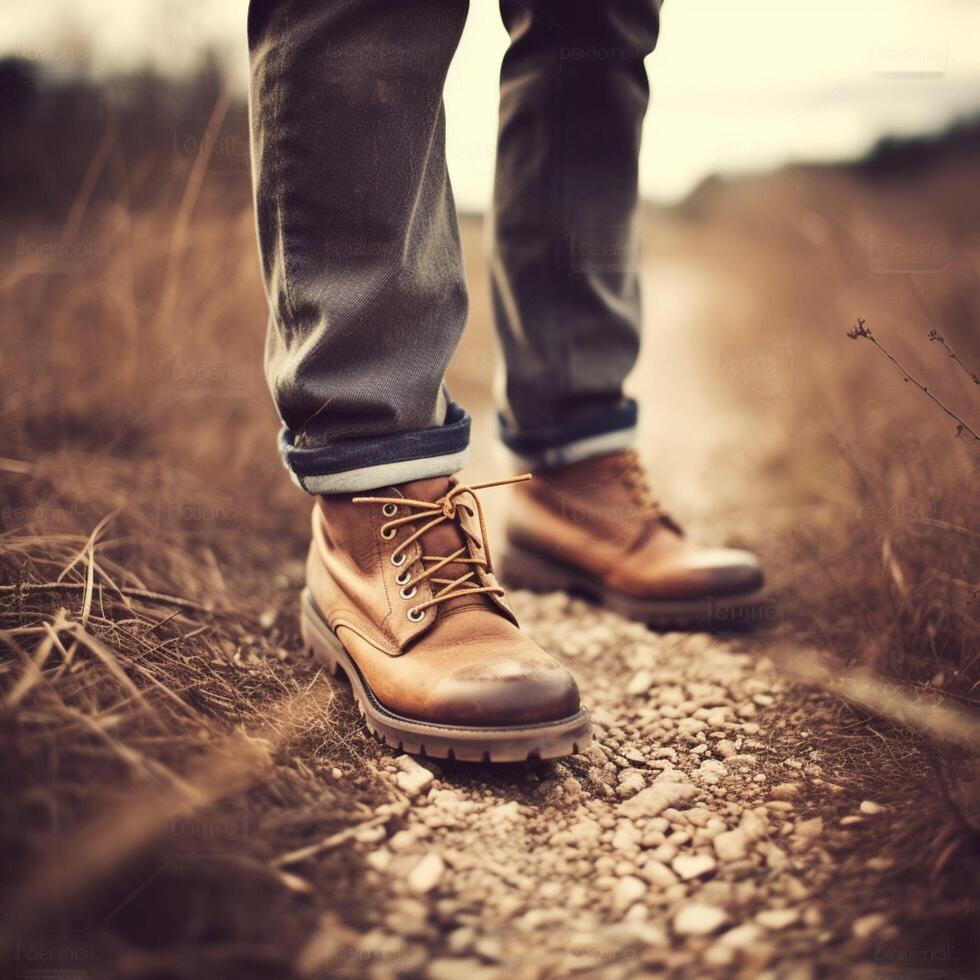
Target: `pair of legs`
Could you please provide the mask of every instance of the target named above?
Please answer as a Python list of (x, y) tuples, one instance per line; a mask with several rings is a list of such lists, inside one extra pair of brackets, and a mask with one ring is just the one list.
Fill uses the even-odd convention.
[[(490, 561), (480, 497), (452, 477), (467, 461), (469, 418), (447, 393), (443, 377), (466, 321), (467, 301), (456, 216), (445, 163), (443, 84), (467, 14), (467, 0), (252, 0), (249, 11), (253, 156), (260, 247), (271, 312), (267, 349), (267, 374), (284, 426), (280, 444), (293, 479), (317, 498), (301, 613), (306, 646), (329, 666), (347, 674), (370, 727), (394, 746), (429, 755), (508, 761), (578, 752), (590, 738), (590, 722), (572, 675), (521, 631)], [(635, 251), (638, 149), (649, 91), (643, 61), (658, 39), (659, 0), (501, 0), (511, 42), (501, 71), (501, 106), (493, 214), (492, 299), (506, 367), (505, 397), (500, 409), (501, 438), (536, 476), (515, 490), (502, 571), (511, 582), (540, 590), (583, 589), (627, 615), (663, 625), (697, 621), (750, 600), (762, 582), (756, 561), (745, 552), (692, 546), (651, 497), (631, 443), (637, 410), (622, 388), (638, 352), (640, 317)]]
[[(467, 299), (455, 209), (445, 160), (443, 86), (467, 16), (468, 0), (250, 0), (249, 21), (253, 162), (260, 251), (271, 311), (266, 354), (267, 376), (284, 426), (280, 447), (295, 482), (314, 494), (356, 492), (455, 472), (466, 463), (470, 420), (445, 389), (444, 375), (466, 322)], [(500, 407), (501, 438), (532, 467), (576, 461), (629, 445), (636, 426), (636, 404), (623, 395), (623, 383), (638, 353), (640, 316), (635, 254), (638, 149), (649, 88), (642, 59), (655, 48), (660, 0), (501, 0), (501, 13), (511, 41), (501, 71), (500, 119), (493, 207), (492, 301), (506, 366), (505, 402)]]

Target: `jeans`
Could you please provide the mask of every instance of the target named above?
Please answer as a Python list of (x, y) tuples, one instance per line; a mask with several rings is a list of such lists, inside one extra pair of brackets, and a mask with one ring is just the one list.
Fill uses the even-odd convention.
[[(466, 19), (468, 0), (250, 0), (248, 19), (251, 139), (258, 240), (270, 311), (266, 350), (266, 373), (283, 425), (279, 446), (294, 480), (311, 493), (352, 492), (456, 472), (467, 460), (470, 419), (445, 388), (444, 375), (466, 322), (467, 300), (456, 214), (445, 162), (443, 84)], [(502, 65), (499, 131), (492, 215), (492, 296), (506, 370), (505, 403), (500, 406), (501, 437), (531, 467), (573, 461), (630, 444), (638, 409), (622, 388), (638, 354), (640, 314), (636, 264), (637, 158), (649, 88), (643, 60), (657, 42), (660, 0), (501, 0), (501, 13), (511, 41)]]

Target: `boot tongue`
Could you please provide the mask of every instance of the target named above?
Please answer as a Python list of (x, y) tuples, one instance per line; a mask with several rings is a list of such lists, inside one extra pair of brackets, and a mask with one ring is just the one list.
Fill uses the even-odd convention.
[[(466, 546), (466, 538), (455, 520), (445, 520), (419, 538), (423, 555), (435, 558), (449, 556)], [(401, 484), (397, 488), (405, 498), (434, 502), (448, 493), (455, 484), (447, 476), (414, 481)], [(436, 578), (454, 580), (476, 568), (473, 564), (453, 562), (444, 566), (435, 574)], [(467, 596), (441, 603), (439, 608), (447, 609), (462, 603), (487, 603), (487, 596)], [(431, 515), (427, 515), (406, 526), (410, 534), (435, 518), (439, 512), (433, 511)], [(432, 583), (433, 594), (446, 586), (438, 583)], [(479, 584), (475, 577), (461, 588)], [(470, 550), (466, 549), (463, 554), (468, 555)], [(463, 502), (469, 502), (467, 494)]]

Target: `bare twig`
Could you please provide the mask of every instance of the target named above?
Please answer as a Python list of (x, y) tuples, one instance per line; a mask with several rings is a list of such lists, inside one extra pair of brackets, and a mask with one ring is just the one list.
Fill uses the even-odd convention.
[(939, 342), (946, 351), (949, 357), (954, 360), (973, 382), (975, 384), (980, 385), (980, 376), (975, 372), (969, 369), (962, 360), (946, 341), (944, 337), (937, 333), (939, 332), (932, 328), (927, 336), (930, 341)]
[(866, 325), (865, 320), (859, 317), (855, 327), (851, 331), (847, 331), (847, 336), (852, 339), (864, 338), (869, 340), (900, 370), (906, 382), (911, 382), (925, 394), (943, 411), (957, 423), (955, 436), (960, 437), (966, 431), (974, 440), (980, 442), (980, 436), (974, 429), (947, 406), (923, 384), (914, 377), (877, 339)]

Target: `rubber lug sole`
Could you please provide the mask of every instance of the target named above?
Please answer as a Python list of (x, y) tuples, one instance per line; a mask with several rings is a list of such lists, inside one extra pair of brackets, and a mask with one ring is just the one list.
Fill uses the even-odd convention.
[(301, 631), (306, 650), (336, 676), (342, 671), (349, 680), (358, 708), (370, 733), (390, 747), (410, 754), (438, 759), (490, 763), (512, 763), (559, 758), (583, 752), (592, 741), (591, 715), (586, 707), (567, 718), (553, 722), (521, 727), (460, 727), (421, 721), (401, 716), (387, 709), (376, 697), (353, 659), (323, 619), (307, 589), (301, 595)]
[(738, 595), (713, 597), (693, 600), (656, 600), (637, 598), (610, 588), (571, 567), (523, 547), (510, 543), (498, 561), (498, 578), (509, 589), (524, 589), (538, 593), (565, 592), (609, 609), (624, 617), (642, 622), (654, 629), (662, 631), (703, 629), (739, 632), (753, 631), (773, 626), (778, 618), (778, 601), (762, 589)]

